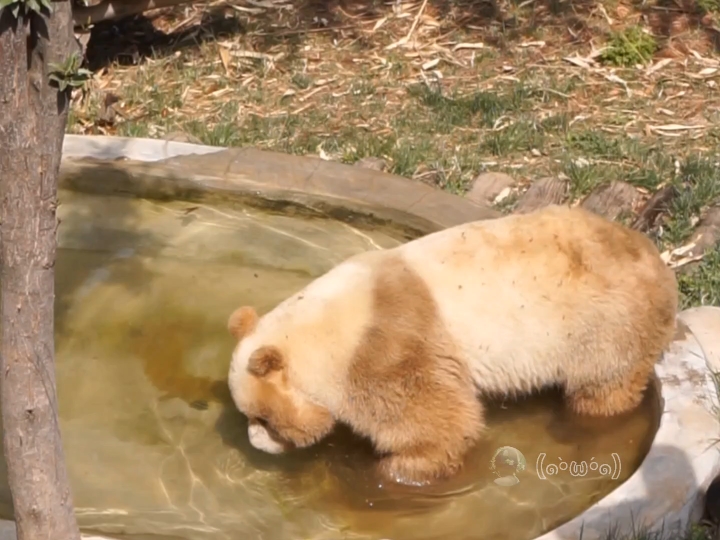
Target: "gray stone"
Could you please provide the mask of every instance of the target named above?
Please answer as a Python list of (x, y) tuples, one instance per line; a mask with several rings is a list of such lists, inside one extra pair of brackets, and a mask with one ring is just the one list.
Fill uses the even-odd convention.
[(521, 198), (514, 211), (516, 213), (528, 213), (553, 204), (561, 204), (565, 200), (568, 190), (568, 182), (557, 178), (545, 177), (534, 182)]
[(507, 174), (496, 172), (486, 172), (478, 175), (473, 181), (470, 189), (465, 196), (471, 200), (482, 204), (493, 203), (497, 196), (507, 188), (512, 187), (515, 182), (513, 178)]
[(720, 206), (714, 206), (707, 210), (699, 222), (696, 230), (690, 239), (688, 243), (695, 243), (695, 246), (685, 256), (693, 257), (700, 255), (706, 251), (712, 249), (720, 240)]
[(651, 229), (655, 226), (657, 220), (662, 214), (666, 212), (671, 202), (679, 194), (674, 185), (667, 185), (657, 191), (648, 199), (640, 210), (635, 220), (632, 225), (633, 229), (645, 232)]
[(598, 214), (610, 220), (614, 220), (624, 214), (632, 211), (635, 203), (639, 197), (639, 192), (632, 186), (626, 182), (618, 181), (613, 181), (595, 189), (585, 198), (581, 204), (583, 208)]
[(164, 140), (176, 142), (179, 142), (195, 144), (201, 144), (201, 142), (198, 138), (191, 135), (187, 133), (179, 131), (174, 131), (176, 132), (171, 132), (165, 135)]
[(372, 170), (384, 171), (387, 167), (387, 163), (385, 159), (374, 157), (364, 157), (354, 163), (354, 166)]

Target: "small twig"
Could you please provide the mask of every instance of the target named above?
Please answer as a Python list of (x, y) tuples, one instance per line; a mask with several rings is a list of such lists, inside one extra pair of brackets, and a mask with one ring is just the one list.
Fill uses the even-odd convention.
[(408, 33), (405, 38), (405, 42), (409, 41), (416, 28), (423, 13), (427, 4), (427, 0), (423, 0), (423, 1), (414, 19), (410, 29)]

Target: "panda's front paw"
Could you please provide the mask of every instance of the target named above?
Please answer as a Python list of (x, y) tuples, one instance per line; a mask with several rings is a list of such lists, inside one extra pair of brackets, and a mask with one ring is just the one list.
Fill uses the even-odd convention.
[(461, 467), (461, 463), (448, 460), (446, 453), (434, 450), (430, 448), (425, 450), (415, 450), (394, 454), (382, 459), (379, 465), (379, 469), (382, 476), (391, 481), (399, 484), (418, 487), (432, 484), (446, 479), (458, 472)]

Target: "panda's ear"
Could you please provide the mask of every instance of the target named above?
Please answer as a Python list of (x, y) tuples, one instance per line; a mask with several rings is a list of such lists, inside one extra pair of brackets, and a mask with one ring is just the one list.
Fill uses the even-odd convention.
[(247, 368), (249, 373), (258, 377), (265, 377), (271, 372), (281, 370), (284, 366), (284, 361), (282, 353), (277, 347), (271, 346), (264, 346), (255, 350), (249, 358)]
[(254, 308), (250, 306), (244, 306), (235, 310), (230, 316), (228, 322), (228, 331), (238, 340), (240, 340), (255, 329), (258, 320), (258, 316)]

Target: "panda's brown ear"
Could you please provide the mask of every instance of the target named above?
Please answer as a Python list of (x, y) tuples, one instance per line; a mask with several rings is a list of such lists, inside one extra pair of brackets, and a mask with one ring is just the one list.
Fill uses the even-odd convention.
[(271, 372), (281, 370), (284, 366), (284, 361), (282, 353), (277, 347), (271, 346), (264, 346), (255, 350), (251, 355), (249, 359), (247, 368), (250, 373), (258, 377), (265, 377)]
[(240, 340), (255, 329), (258, 320), (258, 316), (254, 308), (250, 306), (244, 306), (235, 310), (230, 316), (228, 322), (228, 329), (233, 336), (238, 340)]

